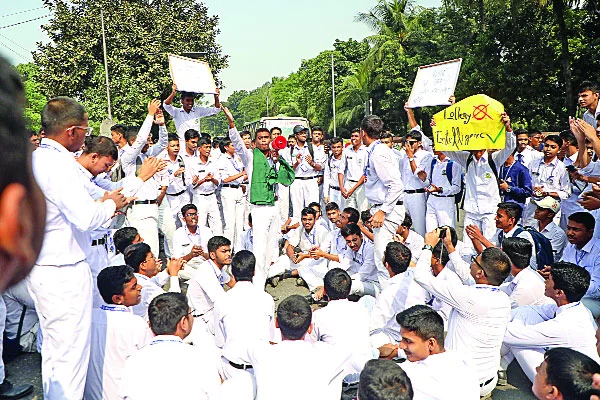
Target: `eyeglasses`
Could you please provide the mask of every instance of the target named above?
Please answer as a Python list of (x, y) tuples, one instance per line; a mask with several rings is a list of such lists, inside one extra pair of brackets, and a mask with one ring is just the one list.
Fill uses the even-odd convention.
[(471, 260), (471, 262), (476, 264), (483, 272), (486, 277), (487, 275), (487, 274), (485, 270), (481, 264), (477, 261), (477, 256), (478, 258), (480, 254), (476, 254), (478, 255), (472, 255)]
[(93, 128), (88, 126), (89, 127), (78, 126), (74, 126), (70, 128), (77, 128), (81, 129), (85, 131), (85, 136), (90, 136), (92, 134)]
[(187, 217), (197, 217), (198, 215), (198, 214), (194, 212), (195, 213), (188, 213), (184, 216)]
[(417, 140), (408, 140), (407, 142), (411, 145), (412, 145), (418, 142)]

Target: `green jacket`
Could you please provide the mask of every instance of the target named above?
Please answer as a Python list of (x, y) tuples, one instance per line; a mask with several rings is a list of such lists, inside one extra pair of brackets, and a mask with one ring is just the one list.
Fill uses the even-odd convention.
[(295, 178), (295, 174), (293, 169), (283, 158), (279, 157), (279, 171), (276, 170), (275, 167), (270, 165), (265, 155), (256, 147), (253, 151), (253, 168), (251, 182), (250, 203), (257, 205), (274, 205), (275, 197), (275, 184), (280, 183), (287, 186), (291, 185)]

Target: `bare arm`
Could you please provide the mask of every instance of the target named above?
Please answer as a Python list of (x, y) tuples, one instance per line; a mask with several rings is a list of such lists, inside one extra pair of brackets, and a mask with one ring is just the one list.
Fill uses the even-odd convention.
[(164, 104), (167, 105), (171, 105), (175, 96), (177, 92), (177, 87), (174, 83), (172, 86), (172, 91), (168, 97), (164, 100)]

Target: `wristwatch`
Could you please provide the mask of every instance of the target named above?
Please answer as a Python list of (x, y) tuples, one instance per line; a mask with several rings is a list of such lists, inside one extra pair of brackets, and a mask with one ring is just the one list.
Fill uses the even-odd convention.
[(429, 244), (425, 244), (422, 249), (423, 250), (428, 250), (433, 251), (433, 246), (432, 246)]
[(511, 187), (509, 186), (510, 187), (506, 187), (508, 188), (504, 191), (508, 193), (511, 192)]
[(414, 158), (408, 158), (409, 162), (415, 161), (414, 160)]

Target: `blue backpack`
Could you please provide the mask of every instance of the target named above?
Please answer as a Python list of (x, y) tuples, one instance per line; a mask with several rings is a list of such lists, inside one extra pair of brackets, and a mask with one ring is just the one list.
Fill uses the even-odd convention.
[[(454, 195), (455, 205), (460, 203), (464, 193), (464, 178), (462, 175), (461, 178), (460, 191)], [(452, 186), (452, 181), (453, 175), (452, 170), (453, 164), (453, 160), (449, 159), (446, 168), (446, 177)], [(432, 160), (430, 174), (429, 176), (432, 177), (433, 170), (437, 162), (437, 158), (434, 157)], [(458, 212), (457, 215), (458, 217)]]
[(553, 251), (551, 243), (545, 236), (534, 228), (529, 226), (522, 227), (518, 227), (514, 232), (513, 237), (518, 236), (522, 231), (528, 232), (531, 236), (535, 244), (536, 264), (538, 270), (542, 269), (546, 266), (552, 265), (554, 261)]

